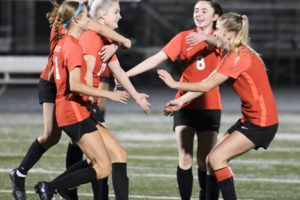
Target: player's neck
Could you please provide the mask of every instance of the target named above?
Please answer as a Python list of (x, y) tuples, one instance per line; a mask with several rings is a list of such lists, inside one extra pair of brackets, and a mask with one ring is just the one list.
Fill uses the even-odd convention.
[(211, 26), (208, 26), (204, 27), (197, 27), (197, 31), (200, 32), (204, 32), (206, 34), (210, 34), (212, 30), (212, 27)]

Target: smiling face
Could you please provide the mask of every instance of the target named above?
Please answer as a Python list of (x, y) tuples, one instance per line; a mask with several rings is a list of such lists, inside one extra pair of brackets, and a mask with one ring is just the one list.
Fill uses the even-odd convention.
[(216, 24), (216, 28), (215, 35), (217, 39), (217, 47), (220, 48), (229, 49), (230, 37), (230, 33), (226, 32), (225, 28), (224, 30), (223, 22), (219, 20), (218, 20)]
[(199, 1), (199, 2), (195, 4), (194, 9), (193, 17), (195, 25), (201, 30), (211, 29), (214, 21), (217, 19), (217, 15), (214, 14), (214, 10), (208, 1)]
[(106, 14), (101, 17), (104, 21), (104, 23), (108, 26), (113, 29), (113, 30), (118, 28), (118, 23), (121, 18), (120, 11), (120, 7), (118, 2), (114, 2), (107, 11)]

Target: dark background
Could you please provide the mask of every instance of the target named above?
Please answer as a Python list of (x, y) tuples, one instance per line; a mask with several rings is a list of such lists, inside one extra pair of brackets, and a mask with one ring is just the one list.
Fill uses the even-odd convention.
[[(294, 87), (299, 87), (300, 83), (300, 69), (299, 65), (300, 61), (300, 0), (220, 0), (225, 11), (232, 11), (247, 15), (250, 23), (250, 32), (251, 46), (261, 54), (266, 64), (271, 83), (273, 87), (283, 86)], [(119, 27), (118, 32), (131, 39), (133, 45), (131, 49), (126, 51), (122, 50), (118, 52), (119, 59), (124, 69), (126, 70), (134, 66), (144, 59), (159, 51), (174, 36), (181, 31), (194, 28), (192, 16), (195, 0), (120, 0), (122, 20), (119, 23)], [(48, 47), (50, 27), (44, 15), (53, 8), (48, 0), (0, 0), (0, 55), (47, 55), (49, 51)], [(134, 83), (144, 84), (156, 86), (158, 82), (157, 76), (153, 76), (155, 69), (133, 79)], [(180, 71), (180, 61), (173, 62), (175, 63), (166, 62), (163, 66), (178, 75)]]

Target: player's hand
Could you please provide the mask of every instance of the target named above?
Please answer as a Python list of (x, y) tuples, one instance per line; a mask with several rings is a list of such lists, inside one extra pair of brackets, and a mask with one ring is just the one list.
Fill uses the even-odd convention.
[(115, 77), (114, 80), (115, 85), (114, 90), (117, 90), (118, 88), (122, 88), (122, 86)]
[(122, 47), (125, 49), (130, 49), (132, 44), (131, 45), (131, 40), (130, 40), (126, 38), (121, 42)]
[(150, 114), (151, 109), (151, 105), (147, 100), (148, 97), (149, 99), (149, 95), (143, 93), (139, 93), (135, 96), (135, 100), (138, 105), (143, 109), (146, 114)]
[(118, 102), (123, 104), (127, 104), (127, 102), (130, 97), (130, 95), (125, 91), (115, 90), (110, 92), (108, 97), (111, 101)]
[(207, 35), (205, 33), (201, 32), (191, 32), (185, 39), (187, 44), (191, 46), (194, 46), (202, 42), (207, 40)]
[(159, 78), (163, 80), (167, 86), (168, 85), (170, 88), (174, 88), (176, 84), (176, 82), (172, 77), (166, 70), (160, 69), (158, 70), (157, 71), (157, 72), (159, 76)]
[(182, 105), (181, 103), (175, 100), (172, 100), (168, 102), (165, 106), (164, 111), (163, 109), (163, 114), (166, 116), (173, 116), (175, 113), (176, 112), (181, 109)]
[(117, 45), (113, 44), (109, 44), (111, 45), (106, 45), (101, 49), (101, 53), (100, 54), (102, 62), (104, 62), (104, 63), (108, 61), (115, 53), (118, 48), (117, 49)]

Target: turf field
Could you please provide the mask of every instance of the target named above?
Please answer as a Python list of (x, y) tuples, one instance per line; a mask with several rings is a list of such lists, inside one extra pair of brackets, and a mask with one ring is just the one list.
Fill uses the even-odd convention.
[[(172, 118), (167, 118), (158, 113), (153, 113), (147, 116), (142, 113), (114, 112), (107, 114), (107, 125), (111, 131), (127, 150), (128, 154), (128, 172), (130, 180), (130, 199), (164, 199), (168, 200), (179, 199), (176, 181), (177, 152), (175, 138), (172, 132)], [(300, 200), (300, 112), (281, 112), (279, 117), (280, 121), (279, 131), (269, 149), (265, 151), (261, 149), (257, 151), (253, 150), (231, 162), (231, 167), (235, 175), (235, 181), (238, 199), (277, 200)], [(42, 113), (0, 113), (0, 199), (12, 199), (11, 192), (11, 184), (9, 178), (9, 172), (18, 165), (33, 140), (40, 135), (43, 129)], [(26, 181), (27, 195), (29, 200), (39, 199), (33, 192), (33, 185), (40, 180), (50, 180), (65, 169), (65, 155), (68, 139), (64, 134), (60, 143), (47, 152), (31, 171)], [(223, 112), (220, 136), (239, 117), (239, 113), (229, 112)], [(88, 183), (79, 188), (80, 199), (92, 199), (91, 187)], [(196, 174), (197, 168), (194, 164), (194, 178), (193, 199), (197, 199), (199, 188)], [(110, 181), (110, 197), (114, 200), (112, 187)]]

